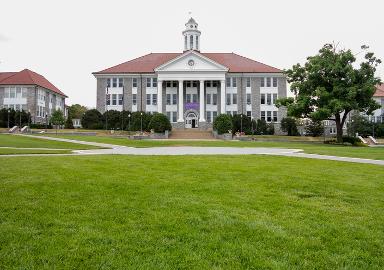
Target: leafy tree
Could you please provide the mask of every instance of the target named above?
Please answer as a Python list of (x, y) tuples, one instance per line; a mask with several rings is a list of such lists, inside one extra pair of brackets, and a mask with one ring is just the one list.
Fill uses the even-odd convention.
[(68, 116), (65, 122), (65, 128), (68, 129), (74, 129), (72, 118), (70, 114), (68, 114)]
[(108, 110), (103, 114), (103, 118), (104, 126), (108, 129), (115, 129), (113, 130), (121, 129), (121, 124), (122, 126), (121, 119), (121, 112), (120, 112), (116, 110)]
[(251, 118), (246, 116), (245, 114), (237, 114), (232, 117), (233, 127), (233, 135), (235, 132), (239, 132), (243, 131), (246, 134), (250, 134), (252, 133), (251, 126), (252, 125)]
[(87, 108), (86, 107), (79, 104), (72, 104), (68, 109), (68, 115), (70, 115), (72, 119), (81, 119), (83, 115), (87, 110)]
[(281, 120), (281, 128), (283, 132), (287, 132), (287, 135), (290, 136), (296, 136), (300, 135), (297, 128), (296, 119), (290, 117), (286, 117)]
[(374, 124), (367, 119), (367, 118), (363, 116), (358, 114), (354, 114), (351, 118), (351, 120), (347, 125), (348, 136), (353, 136), (357, 133), (361, 136), (366, 137), (372, 135), (374, 126), (373, 127)]
[(311, 120), (307, 122), (305, 126), (306, 132), (307, 135), (310, 136), (316, 137), (321, 136), (324, 132), (324, 126), (322, 121), (316, 120)]
[(54, 110), (50, 118), (50, 122), (56, 127), (56, 133), (57, 135), (57, 131), (58, 127), (64, 124), (65, 120), (63, 113), (61, 110)]
[(232, 118), (230, 115), (224, 114), (219, 114), (221, 115), (217, 116), (213, 123), (213, 129), (215, 130), (220, 134), (228, 133), (228, 131), (233, 129), (233, 125)]
[(103, 117), (101, 113), (97, 110), (95, 109), (87, 110), (81, 119), (81, 124), (83, 128), (88, 129), (102, 129), (103, 127)]
[[(337, 141), (342, 143), (342, 138), (343, 126), (349, 113), (354, 110), (369, 114), (380, 106), (372, 99), (376, 86), (381, 80), (375, 76), (375, 71), (381, 60), (376, 58), (372, 52), (365, 52), (365, 59), (361, 62), (359, 67), (355, 68), (356, 57), (351, 50), (338, 49), (336, 45), (329, 44), (325, 44), (315, 56), (308, 57), (304, 66), (297, 64), (292, 67), (292, 69), (286, 71), (287, 78), (295, 95), (295, 98), (286, 98), (278, 100), (278, 106), (287, 106), (289, 116), (310, 118), (314, 120), (328, 120), (335, 121), (337, 132)], [(363, 51), (367, 50), (368, 46), (362, 46)]]
[(130, 111), (122, 111), (121, 114), (121, 118), (122, 126), (124, 130), (128, 130), (128, 127), (129, 129), (131, 123), (129, 122), (131, 122), (132, 114)]
[(161, 113), (155, 113), (152, 117), (149, 123), (149, 129), (153, 129), (156, 133), (161, 133), (165, 132), (165, 130), (171, 131), (172, 129), (171, 123), (170, 122), (166, 115), (165, 115)]
[(133, 112), (131, 115), (131, 125), (130, 127), (132, 131), (140, 131), (142, 126), (142, 130), (145, 131), (150, 131), (149, 124), (150, 121), (152, 117), (152, 115), (148, 113), (144, 112)]

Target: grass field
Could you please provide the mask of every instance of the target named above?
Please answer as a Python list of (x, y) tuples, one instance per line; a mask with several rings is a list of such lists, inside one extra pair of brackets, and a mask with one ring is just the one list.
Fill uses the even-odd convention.
[(27, 154), (66, 154), (71, 153), (71, 150), (67, 150), (47, 149), (32, 149), (12, 148), (1, 148), (0, 146), (0, 155)]
[(68, 157), (18, 157), (1, 159), (0, 188), (0, 269), (128, 269), (232, 269), (249, 268), (296, 269), (384, 269), (384, 168), (380, 166), (329, 161), (270, 156), (187, 156), (148, 157), (126, 156), (72, 156)]
[(38, 136), (34, 137), (30, 137), (20, 136), (5, 134), (0, 134), (0, 147), (6, 147), (29, 148), (42, 148), (65, 149), (97, 149), (100, 147), (85, 145), (64, 142), (47, 140), (39, 138)]
[(68, 135), (58, 135), (58, 137), (63, 138), (75, 139), (84, 141), (105, 143), (136, 147), (150, 147), (173, 146), (216, 146), (239, 147), (276, 147), (280, 148), (303, 149), (305, 153), (329, 155), (375, 159), (384, 160), (384, 147), (358, 147), (348, 146), (328, 145), (321, 142), (290, 142), (256, 141), (224, 141), (220, 140), (210, 141), (188, 141), (166, 140), (132, 140), (122, 137), (92, 136)]

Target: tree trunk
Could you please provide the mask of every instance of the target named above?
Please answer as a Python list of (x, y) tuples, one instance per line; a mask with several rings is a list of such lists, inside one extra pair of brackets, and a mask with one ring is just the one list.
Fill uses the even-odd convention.
[(341, 124), (340, 114), (336, 114), (335, 116), (336, 130), (337, 141), (338, 143), (342, 143), (343, 141), (342, 137), (343, 135), (342, 122)]

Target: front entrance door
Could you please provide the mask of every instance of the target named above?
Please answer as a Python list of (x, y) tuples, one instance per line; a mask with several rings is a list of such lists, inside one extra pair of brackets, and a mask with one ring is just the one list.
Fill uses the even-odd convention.
[(191, 112), (189, 113), (188, 113), (185, 119), (185, 128), (197, 128), (198, 126), (198, 119), (196, 113), (192, 112)]

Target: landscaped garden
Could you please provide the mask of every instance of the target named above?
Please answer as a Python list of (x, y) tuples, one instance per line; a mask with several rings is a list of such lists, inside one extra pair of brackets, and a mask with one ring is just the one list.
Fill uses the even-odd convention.
[(282, 157), (258, 156), (168, 156), (158, 157), (110, 156), (77, 156), (53, 157), (18, 157), (1, 159), (0, 192), (0, 268), (61, 269), (97, 268), (170, 269), (188, 268), (193, 269), (271, 268), (282, 269), (320, 268), (325, 269), (382, 269), (384, 262), (384, 212), (383, 208), (384, 170), (382, 166)]

